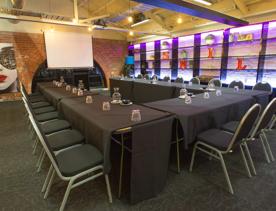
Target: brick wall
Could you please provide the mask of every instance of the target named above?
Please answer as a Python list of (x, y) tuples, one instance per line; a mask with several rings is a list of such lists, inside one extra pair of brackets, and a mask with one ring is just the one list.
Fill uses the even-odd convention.
[[(19, 80), (25, 85), (28, 91), (31, 91), (32, 79), (39, 65), (46, 59), (45, 46), (43, 34), (37, 33), (30, 33), (8, 32), (0, 32), (0, 43), (13, 43), (15, 49), (15, 53), (18, 73)], [(128, 43), (125, 41), (115, 40), (101, 39), (93, 39), (93, 48), (94, 58), (102, 68), (108, 83), (112, 70), (115, 74), (119, 74), (122, 69), (124, 62), (124, 58), (127, 54), (127, 49)], [(0, 94), (0, 99), (7, 100), (11, 100), (16, 99), (20, 97), (20, 93), (13, 93), (9, 94)]]

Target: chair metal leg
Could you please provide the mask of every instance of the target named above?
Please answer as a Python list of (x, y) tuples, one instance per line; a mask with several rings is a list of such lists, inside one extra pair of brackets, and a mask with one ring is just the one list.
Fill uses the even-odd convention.
[(270, 163), (270, 160), (268, 155), (267, 150), (264, 143), (262, 136), (262, 135), (261, 133), (259, 137), (263, 148), (263, 149), (267, 162)]
[(38, 144), (38, 138), (36, 138), (33, 150), (32, 154), (35, 155)]
[(240, 149), (242, 156), (245, 167), (249, 178), (253, 177), (252, 176), (247, 162), (243, 149), (243, 146), (244, 145), (240, 144)]
[(119, 182), (119, 186), (118, 195), (119, 199), (121, 197), (122, 185), (122, 179), (123, 169), (124, 153), (124, 137), (122, 133), (121, 136), (121, 152), (120, 165), (120, 169)]
[(226, 180), (228, 185), (229, 191), (231, 194), (235, 194), (234, 193), (231, 183), (228, 173), (228, 171), (227, 171), (225, 163), (223, 157), (221, 153), (218, 153), (220, 158), (221, 163), (225, 176)]
[(276, 115), (274, 115), (273, 119), (269, 127), (270, 130), (273, 128), (276, 122)]
[(251, 166), (253, 171), (254, 175), (257, 175), (254, 163), (251, 156), (247, 143), (245, 142), (244, 144), (247, 155)]
[(177, 160), (177, 172), (180, 173), (180, 159), (179, 144), (179, 139), (177, 138), (176, 142), (176, 146)]
[(46, 191), (44, 195), (44, 199), (46, 199), (48, 196), (53, 182), (55, 174), (56, 173), (55, 170), (53, 170), (51, 176), (49, 183), (48, 183)]
[(48, 171), (48, 174), (47, 175), (44, 183), (41, 191), (42, 193), (45, 192), (46, 189), (48, 185), (49, 180), (53, 170), (54, 170), (52, 165), (50, 165), (50, 167)]
[(39, 167), (41, 160), (43, 155), (44, 149), (42, 148), (38, 159), (36, 165), (36, 167)]
[(41, 170), (42, 165), (45, 158), (45, 154), (46, 154), (44, 150), (43, 153), (43, 154), (38, 167), (37, 172), (39, 173)]
[(72, 187), (74, 180), (72, 179), (70, 180), (65, 193), (61, 206), (59, 210), (59, 211), (63, 211), (65, 207), (66, 203), (68, 199), (68, 197), (72, 188)]
[(34, 142), (32, 146), (32, 148), (35, 148), (36, 145), (38, 140), (37, 139), (37, 138), (32, 139), (34, 140)]
[(112, 195), (110, 186), (108, 174), (103, 175), (105, 176), (105, 180), (107, 188), (108, 198), (109, 198), (109, 202), (112, 203)]
[(275, 159), (272, 152), (270, 145), (266, 136), (265, 132), (263, 132), (264, 141), (267, 147), (268, 153), (270, 157), (271, 161), (275, 161)]
[(189, 171), (192, 172), (194, 163), (195, 155), (197, 148), (197, 144), (194, 145), (196, 146), (194, 146), (191, 160)]

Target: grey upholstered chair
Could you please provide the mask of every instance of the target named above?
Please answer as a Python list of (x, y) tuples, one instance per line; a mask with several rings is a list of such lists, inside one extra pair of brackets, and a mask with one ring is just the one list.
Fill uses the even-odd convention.
[(163, 81), (167, 81), (166, 82), (170, 81), (170, 77), (169, 76), (165, 76), (163, 79)]
[(177, 83), (183, 83), (184, 81), (182, 77), (177, 77), (175, 81)]
[(147, 80), (150, 80), (150, 76), (147, 74), (145, 74), (143, 78)]
[(272, 93), (272, 89), (273, 90), (271, 85), (269, 83), (265, 82), (259, 82), (255, 84), (252, 89), (254, 90), (267, 91)]
[(144, 78), (143, 77), (142, 74), (138, 74), (137, 78), (140, 79)]
[(103, 171), (103, 156), (99, 150), (95, 147), (89, 144), (85, 144), (73, 147), (59, 152), (55, 154), (50, 145), (39, 124), (31, 117), (32, 126), (34, 127), (39, 140), (43, 147), (51, 163), (49, 170), (42, 189), (44, 193), (44, 200), (48, 197), (50, 190), (54, 180), (56, 174), (60, 179), (64, 181), (69, 182), (63, 199), (59, 210), (62, 211), (64, 210), (70, 191), (74, 188), (79, 186), (100, 176), (104, 175), (106, 183), (109, 200), (110, 203), (112, 203), (112, 198), (108, 175), (107, 173)]
[(249, 137), (252, 128), (260, 112), (261, 108), (262, 107), (258, 104), (253, 105), (243, 117), (238, 126), (234, 134), (222, 130), (216, 129), (211, 129), (199, 134), (196, 139), (198, 140), (194, 146), (193, 151), (190, 167), (190, 171), (192, 171), (196, 152), (198, 150), (207, 154), (219, 160), (220, 160), (223, 169), (230, 193), (234, 193), (232, 186), (226, 167), (223, 157), (223, 155), (228, 154), (235, 147), (239, 146), (241, 151), (242, 156), (247, 173), (250, 178), (251, 174), (247, 161), (244, 151), (244, 148), (250, 163), (252, 165), (251, 161), (252, 161), (250, 153), (245, 140)]
[(233, 88), (237, 86), (239, 89), (244, 89), (245, 87), (243, 82), (241, 81), (236, 80), (232, 81), (229, 85), (228, 88)]
[(153, 75), (151, 79), (154, 80), (158, 81), (156, 80), (158, 80), (158, 76), (157, 75)]
[(198, 77), (194, 77), (189, 81), (193, 83), (191, 84), (195, 84), (200, 85), (200, 79)]
[(208, 84), (209, 87), (212, 83), (215, 87), (222, 87), (222, 82), (218, 79), (214, 78), (210, 80)]
[[(267, 138), (266, 134), (270, 132), (272, 128), (275, 123), (276, 102), (276, 98), (275, 97), (267, 106), (258, 120), (257, 124), (255, 125), (254, 130), (250, 131), (252, 132), (249, 139), (250, 141), (254, 140), (258, 140), (261, 142), (266, 159), (268, 163), (275, 160)], [(238, 121), (231, 121), (222, 126), (222, 129), (229, 132), (233, 133), (236, 129), (239, 123)]]

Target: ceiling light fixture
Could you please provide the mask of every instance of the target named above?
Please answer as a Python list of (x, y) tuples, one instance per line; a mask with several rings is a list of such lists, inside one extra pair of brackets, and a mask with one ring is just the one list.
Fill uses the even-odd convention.
[(52, 32), (56, 31), (55, 30), (52, 26), (49, 31)]
[(178, 17), (177, 20), (178, 25), (179, 24), (183, 23), (183, 21), (181, 17)]
[(204, 0), (192, 0), (194, 1), (208, 6), (211, 6), (213, 4), (211, 2)]
[(73, 17), (72, 22), (76, 24), (78, 22), (76, 18), (74, 18)]
[(150, 19), (145, 19), (145, 20), (132, 24), (131, 27), (134, 27), (145, 23), (150, 21)]
[(129, 23), (133, 23), (133, 17), (132, 16), (128, 16), (127, 20), (128, 20)]
[(91, 31), (93, 30), (91, 26), (89, 26), (88, 29), (88, 31), (92, 32)]
[(134, 32), (133, 31), (129, 31), (129, 35), (132, 36), (134, 36)]

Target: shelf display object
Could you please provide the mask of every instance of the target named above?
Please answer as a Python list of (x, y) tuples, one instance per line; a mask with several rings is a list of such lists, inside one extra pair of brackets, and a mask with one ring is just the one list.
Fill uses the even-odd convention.
[(168, 77), (172, 78), (171, 70), (172, 66), (172, 39), (164, 39), (166, 40), (161, 40), (160, 45), (160, 78), (163, 79), (164, 77)]
[(146, 44), (146, 53), (145, 51), (146, 57), (146, 62), (145, 66), (147, 74), (151, 77), (154, 75), (155, 61), (155, 53), (154, 42), (149, 42), (147, 43)]
[(135, 46), (134, 44), (133, 50), (134, 48), (133, 52), (134, 56), (134, 76), (137, 77), (140, 73), (141, 75), (141, 61), (140, 48), (140, 44), (136, 44)]
[(178, 77), (180, 77), (184, 79), (185, 81), (189, 81), (192, 79), (193, 75), (193, 67), (194, 47), (194, 36), (192, 35), (189, 36), (179, 37), (178, 42)]
[(200, 60), (200, 70), (199, 74), (201, 78), (220, 78), (221, 60), (222, 56), (223, 44), (223, 30), (219, 30), (221, 31), (215, 31), (204, 33), (201, 34), (200, 54), (199, 58), (194, 58)]
[(270, 22), (269, 25), (268, 30), (267, 43), (266, 50), (266, 54), (265, 58), (263, 74), (262, 81), (270, 83), (273, 87), (276, 87), (276, 22)]
[(234, 80), (238, 80), (242, 81), (245, 85), (252, 86), (256, 85), (257, 72), (258, 68), (259, 56), (262, 46), (261, 44), (262, 32), (262, 24), (258, 24), (256, 25), (252, 25), (243, 27), (235, 28), (230, 29), (229, 40), (228, 62), (227, 69), (227, 76), (225, 81), (222, 81), (227, 84)]

